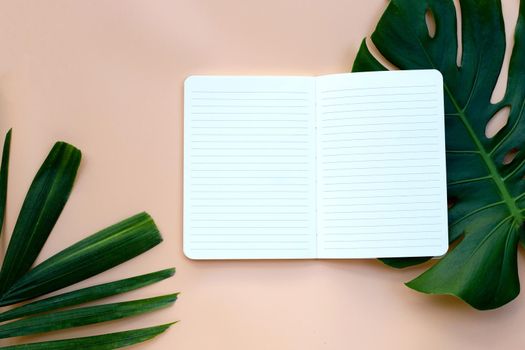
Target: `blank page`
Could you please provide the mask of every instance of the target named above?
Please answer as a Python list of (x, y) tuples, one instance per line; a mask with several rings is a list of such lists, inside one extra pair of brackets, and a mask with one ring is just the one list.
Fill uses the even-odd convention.
[(442, 77), (438, 71), (404, 71), (343, 74), (319, 77), (317, 81), (318, 151), (318, 256), (324, 258), (355, 258), (433, 256), (444, 254), (448, 246), (444, 122)]
[(306, 77), (226, 77), (194, 76), (185, 81), (184, 200), (184, 251), (186, 256), (196, 259), (312, 258), (316, 256), (315, 173), (315, 79)]

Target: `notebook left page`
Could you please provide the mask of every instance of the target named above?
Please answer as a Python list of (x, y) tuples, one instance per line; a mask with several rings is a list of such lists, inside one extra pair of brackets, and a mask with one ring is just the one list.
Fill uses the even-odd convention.
[(308, 77), (248, 77), (192, 76), (185, 81), (184, 117), (184, 254), (191, 259), (275, 259), (312, 258), (316, 257), (315, 169), (315, 79)]

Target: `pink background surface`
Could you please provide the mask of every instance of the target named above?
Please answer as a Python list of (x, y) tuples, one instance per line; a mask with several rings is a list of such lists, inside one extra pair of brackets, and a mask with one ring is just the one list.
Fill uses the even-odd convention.
[[(165, 238), (165, 242), (139, 258), (80, 284), (85, 286), (173, 266), (178, 268), (175, 278), (151, 287), (114, 298), (109, 301), (145, 297), (179, 290), (183, 293), (174, 307), (142, 317), (52, 334), (56, 337), (100, 333), (181, 320), (170, 331), (136, 349), (288, 349), (292, 350), (369, 348), (436, 349), (524, 348), (525, 296), (498, 310), (480, 313), (450, 297), (429, 297), (406, 288), (402, 283), (422, 272), (421, 267), (397, 272), (376, 261), (235, 261), (199, 262), (187, 260), (182, 254), (182, 83), (189, 74), (297, 74), (312, 75), (349, 71), (361, 39), (371, 32), (385, 5), (385, 0), (269, 0), (261, 1), (229, 0), (69, 1), (48, 0), (44, 1), (0, 1), (0, 132), (14, 127), (7, 227), (10, 233), (32, 177), (55, 140), (69, 141), (82, 149), (84, 157), (75, 189), (39, 261), (95, 231), (144, 209), (154, 216)], [(504, 1), (507, 18), (515, 19), (518, 0)], [(524, 261), (521, 251), (519, 265), (523, 269)], [(1, 237), (4, 247), (8, 234)]]

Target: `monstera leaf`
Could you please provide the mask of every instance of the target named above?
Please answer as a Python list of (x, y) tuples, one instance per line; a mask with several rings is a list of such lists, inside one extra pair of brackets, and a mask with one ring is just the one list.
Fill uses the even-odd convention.
[[(525, 148), (525, 109), (525, 0), (521, 2), (505, 95), (501, 101), (491, 104), (491, 98), (501, 70), (505, 51), (505, 34), (500, 0), (460, 0), (461, 28), (457, 28), (456, 9), (452, 0), (391, 0), (371, 37), (372, 41), (385, 59), (400, 69), (438, 69), (444, 76), (446, 138), (449, 208), (449, 237), (451, 243), (456, 242), (446, 255), (420, 276), (406, 284), (413, 289), (430, 294), (449, 294), (459, 297), (477, 309), (489, 309), (496, 308), (514, 299), (519, 293), (519, 282), (517, 270), (517, 250), (520, 239), (524, 240), (523, 229), (525, 205)], [(371, 53), (364, 41), (353, 65), (353, 71), (382, 70), (386, 69)], [(496, 113), (505, 108), (511, 109), (506, 125), (493, 137), (486, 137), (486, 125)], [(425, 261), (421, 258), (385, 260), (387, 264), (402, 267)], [(462, 42), (462, 50), (458, 53), (458, 29)], [(435, 21), (435, 28), (426, 25), (428, 19)]]

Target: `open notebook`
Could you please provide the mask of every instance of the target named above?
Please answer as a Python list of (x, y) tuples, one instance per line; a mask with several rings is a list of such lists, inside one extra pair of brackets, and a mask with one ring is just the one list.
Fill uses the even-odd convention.
[(442, 78), (437, 70), (339, 74), (316, 77), (285, 76), (281, 77), (191, 76), (185, 81), (184, 148), (184, 250), (186, 257), (196, 259), (313, 258), (355, 258), (433, 256), (444, 254), (448, 246), (443, 97)]

